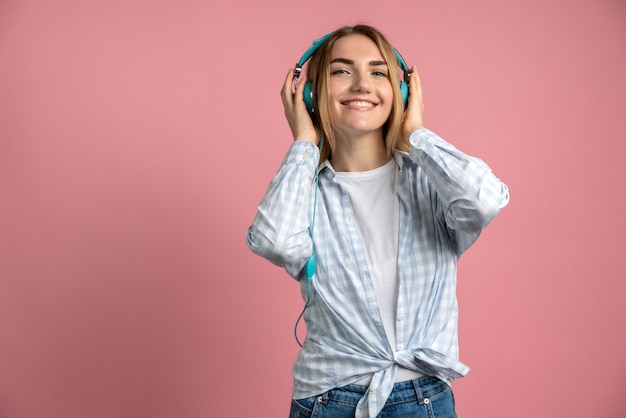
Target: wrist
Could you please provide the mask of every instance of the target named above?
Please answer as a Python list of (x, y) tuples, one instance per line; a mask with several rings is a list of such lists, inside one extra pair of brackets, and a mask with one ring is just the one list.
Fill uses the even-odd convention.
[(319, 145), (319, 141), (318, 137), (317, 132), (313, 131), (314, 132), (304, 132), (300, 134), (294, 135), (294, 141), (305, 141), (312, 142), (317, 145)]
[(402, 142), (403, 142), (408, 145), (410, 144), (410, 139), (413, 135), (416, 132), (426, 127), (422, 124), (418, 125), (412, 126), (411, 128), (403, 131), (402, 136)]

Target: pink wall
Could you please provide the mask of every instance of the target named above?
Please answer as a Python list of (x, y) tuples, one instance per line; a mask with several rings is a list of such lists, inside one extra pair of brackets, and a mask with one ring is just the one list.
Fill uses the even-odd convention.
[(315, 38), (342, 24), (366, 22), (384, 29), (408, 62), (419, 66), (424, 86), (428, 125), (463, 150), (482, 157), (510, 187), (513, 201), (460, 263), (461, 357), (474, 368), (471, 374), (454, 384), (460, 417), (626, 417), (623, 395), (626, 384), (626, 267), (625, 140), (626, 6), (622, 0), (438, 1), (375, 2), (323, 0), (319, 2), (267, 1), (153, 1), (5, 0), (0, 3), (0, 418), (138, 418), (274, 417), (287, 415), (291, 385), (290, 368), (297, 349), (291, 330), (302, 305), (296, 284), (281, 270), (250, 253), (245, 245), (245, 231), (264, 191), (291, 139), (278, 95), (287, 70)]

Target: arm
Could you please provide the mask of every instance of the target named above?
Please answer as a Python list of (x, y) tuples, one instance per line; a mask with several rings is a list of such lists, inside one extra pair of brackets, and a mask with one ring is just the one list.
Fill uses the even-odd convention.
[(269, 185), (265, 195), (257, 208), (257, 213), (247, 233), (247, 244), (254, 253), (267, 259), (278, 266), (285, 267), (290, 276), (297, 277), (312, 252), (312, 243), (309, 233), (312, 205), (311, 193), (313, 192), (315, 171), (319, 157), (319, 149), (310, 141), (295, 141), (291, 146), (282, 163), (277, 173)]
[(437, 194), (448, 230), (452, 234), (456, 244), (458, 254), (464, 252), (478, 237), (482, 231), (509, 202), (509, 192), (507, 186), (498, 179), (484, 162), (477, 158), (466, 155), (429, 130), (423, 128), (414, 132), (410, 138), (410, 158), (418, 164), (424, 171)]
[(319, 150), (315, 142), (317, 134), (303, 100), (303, 87), (306, 79), (302, 79), (293, 92), (294, 74), (291, 68), (280, 91), (286, 117), (293, 135), (294, 140), (277, 173), (271, 182), (263, 199), (257, 209), (257, 214), (247, 233), (247, 244), (253, 252), (286, 269), (289, 274), (296, 279), (312, 252), (312, 242), (309, 231), (311, 220), (311, 194), (313, 190), (315, 173), (319, 159)]
[(466, 155), (424, 127), (423, 116), (424, 110), (421, 83), (415, 67), (412, 68), (409, 86), (410, 95), (402, 131), (402, 140), (410, 146), (410, 158), (423, 169), (436, 192), (444, 217), (446, 225), (456, 244), (458, 254), (464, 252), (478, 237), (481, 232), (509, 202), (509, 192), (507, 186), (498, 179), (484, 162), (477, 158)]

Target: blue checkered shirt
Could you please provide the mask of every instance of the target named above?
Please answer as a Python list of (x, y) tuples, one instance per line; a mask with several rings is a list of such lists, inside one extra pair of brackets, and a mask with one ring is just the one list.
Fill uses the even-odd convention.
[[(298, 399), (308, 397), (370, 377), (369, 390), (358, 405), (356, 417), (375, 417), (383, 407), (393, 387), (398, 365), (425, 375), (435, 376), (448, 383), (467, 374), (470, 368), (459, 361), (458, 342), (458, 309), (456, 297), (457, 260), (508, 202), (508, 189), (481, 160), (464, 154), (428, 129), (420, 129), (410, 136), (410, 152), (394, 152), (397, 163), (396, 190), (400, 203), (398, 255), (398, 290), (395, 346), (391, 346), (385, 333), (364, 246), (358, 230), (348, 195), (335, 179), (335, 173), (327, 161), (319, 169), (319, 185), (313, 240), (311, 234), (316, 171), (320, 150), (310, 141), (297, 141), (292, 144), (258, 208), (256, 216), (247, 234), (247, 244), (253, 252), (282, 267), (301, 283), (302, 297), (311, 299), (305, 314), (307, 337), (293, 365), (293, 398)], [(317, 266), (309, 291), (304, 266), (315, 247)]]

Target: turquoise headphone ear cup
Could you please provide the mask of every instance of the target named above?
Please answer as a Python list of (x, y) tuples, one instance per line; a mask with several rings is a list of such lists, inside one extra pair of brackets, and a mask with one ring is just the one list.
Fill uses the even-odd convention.
[(408, 85), (405, 81), (401, 80), (400, 81), (400, 86), (401, 94), (403, 101), (405, 110), (408, 104), (409, 89)]
[(313, 112), (313, 99), (312, 82), (308, 80), (305, 84), (303, 91), (303, 99), (306, 107), (309, 113), (312, 114)]

